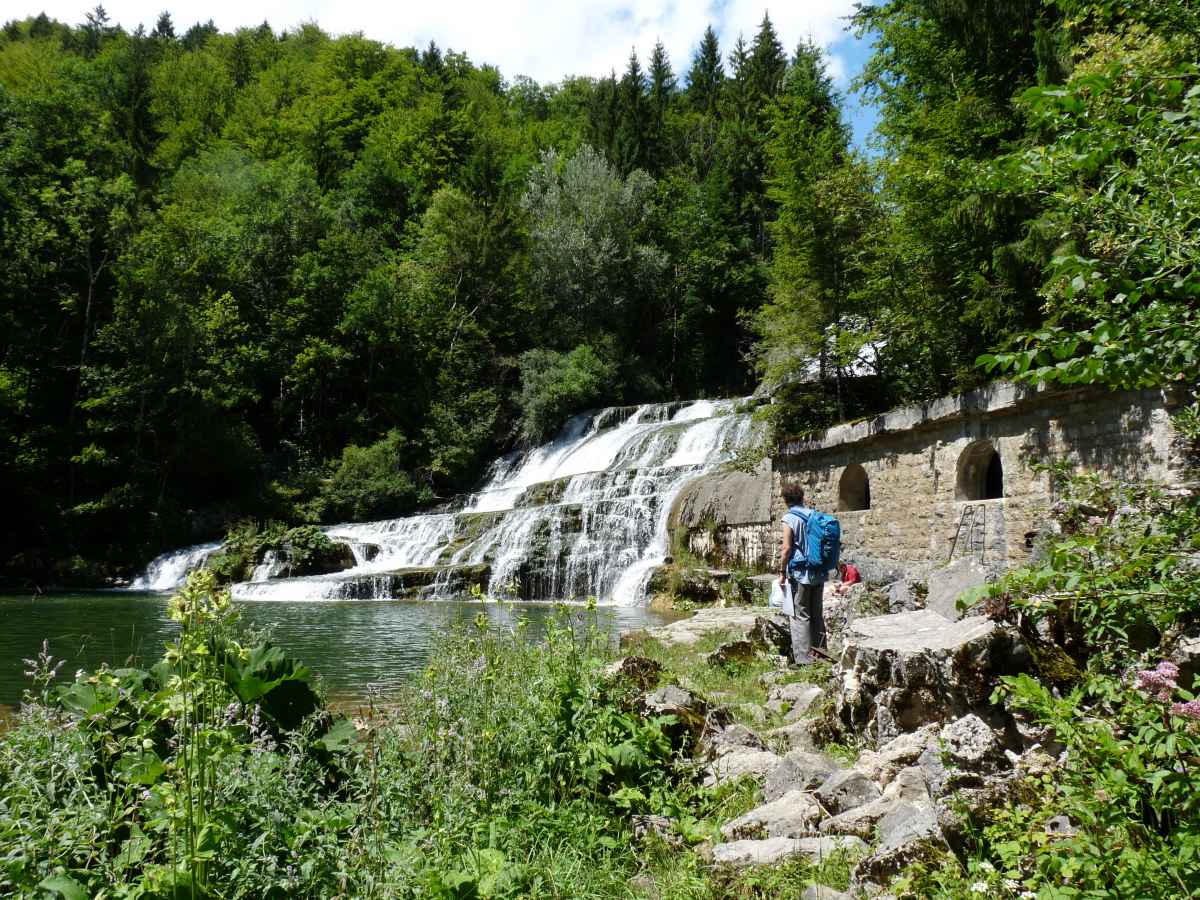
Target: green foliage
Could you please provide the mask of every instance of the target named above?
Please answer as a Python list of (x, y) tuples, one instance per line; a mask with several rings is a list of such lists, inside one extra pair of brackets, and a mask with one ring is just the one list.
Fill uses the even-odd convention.
[(409, 511), (424, 497), (405, 470), (404, 450), (407, 442), (398, 431), (391, 431), (385, 438), (367, 447), (348, 446), (343, 450), (341, 460), (322, 490), (326, 513), (332, 518), (342, 520), (359, 520), (397, 516)]
[(598, 404), (615, 374), (615, 368), (598, 356), (591, 346), (584, 344), (565, 354), (543, 349), (530, 350), (523, 354), (520, 361), (522, 386), (520, 401), (521, 411), (520, 427), (523, 438), (530, 443), (539, 443), (551, 437), (571, 414)]

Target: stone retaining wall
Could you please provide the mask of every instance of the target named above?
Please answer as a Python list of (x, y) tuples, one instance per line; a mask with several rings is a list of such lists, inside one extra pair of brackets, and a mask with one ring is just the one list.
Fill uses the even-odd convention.
[[(783, 478), (795, 478), (804, 486), (809, 504), (836, 512), (842, 524), (845, 558), (863, 558), (872, 569), (898, 567), (911, 572), (967, 556), (1002, 569), (1025, 562), (1052, 500), (1049, 474), (1034, 467), (1035, 462), (1066, 461), (1074, 471), (1090, 471), (1117, 478), (1149, 478), (1171, 483), (1182, 480), (1184, 459), (1171, 427), (1170, 414), (1179, 401), (1172, 393), (1152, 390), (1115, 393), (1091, 388), (1054, 392), (996, 382), (972, 393), (896, 410), (865, 421), (834, 427), (816, 435), (784, 442), (773, 462), (773, 520), (785, 511), (779, 488)], [(865, 502), (864, 479), (869, 488), (869, 506)]]
[(1049, 475), (1034, 463), (1064, 461), (1075, 471), (1090, 471), (1114, 478), (1149, 478), (1172, 484), (1183, 479), (1184, 456), (1169, 421), (1184, 392), (1156, 390), (1113, 392), (1092, 388), (1050, 391), (998, 382), (971, 393), (908, 407), (785, 442), (753, 473), (723, 473), (703, 478), (686, 487), (676, 504), (672, 520), (689, 551), (712, 562), (767, 570), (774, 566), (779, 520), (785, 510), (779, 487), (783, 478), (796, 478), (804, 487), (810, 504), (837, 513), (843, 528), (844, 557), (859, 563), (869, 581), (887, 581), (904, 574), (924, 578), (933, 567), (969, 557), (996, 571), (1026, 562), (1052, 500)]

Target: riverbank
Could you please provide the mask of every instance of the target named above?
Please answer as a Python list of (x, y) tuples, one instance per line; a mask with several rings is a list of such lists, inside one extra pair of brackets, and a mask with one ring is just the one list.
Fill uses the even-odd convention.
[(855, 593), (827, 604), (836, 666), (787, 667), (788, 631), (763, 607), (704, 608), (688, 619), (627, 634), (618, 651), (580, 608), (562, 609), (536, 641), (525, 628), (499, 629), (485, 616), (444, 633), (418, 678), (355, 721), (337, 718), (311, 691), (311, 673), (276, 649), (250, 644), (226, 627), (227, 604), (200, 576), (176, 606), (181, 638), (153, 668), (87, 674), (61, 690), (47, 686), (54, 660), (35, 660), (40, 697), (0, 741), (0, 845), (11, 848), (0, 874), (0, 893), (22, 896), (162, 896), (195, 889), (195, 896), (676, 898), (837, 896), (956, 897), (1190, 896), (1195, 889), (1200, 841), (1200, 709), (1192, 698), (1200, 648), (1200, 511), (1192, 496), (1167, 496), (1149, 486), (1079, 484), (1056, 511), (1059, 533), (1045, 540), (1045, 563), (990, 586), (973, 616), (921, 608), (922, 592)]

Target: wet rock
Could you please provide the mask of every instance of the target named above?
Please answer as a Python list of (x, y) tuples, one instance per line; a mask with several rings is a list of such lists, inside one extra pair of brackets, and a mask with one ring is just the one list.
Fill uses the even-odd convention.
[(815, 793), (818, 800), (831, 814), (836, 815), (861, 806), (881, 797), (879, 789), (867, 775), (855, 769), (835, 771), (817, 789)]
[(773, 838), (762, 840), (744, 840), (718, 845), (712, 848), (712, 862), (717, 865), (725, 865), (737, 868), (772, 864), (792, 857), (801, 857), (811, 861), (818, 861), (838, 851), (852, 851), (865, 849), (865, 843), (857, 838), (837, 836), (833, 837), (812, 837), (795, 839), (783, 838)]
[(836, 764), (824, 754), (801, 750), (794, 750), (787, 753), (777, 765), (767, 773), (763, 791), (764, 799), (772, 801), (794, 790), (812, 790), (826, 781), (837, 769)]
[(927, 609), (857, 620), (851, 628), (841, 659), (836, 698), (838, 716), (844, 724), (882, 743), (930, 722), (944, 722), (988, 704), (995, 676), (1017, 671), (1024, 662), (1023, 649), (1010, 632), (979, 616), (953, 622)]
[(948, 851), (949, 847), (939, 827), (936, 811), (931, 803), (919, 802), (901, 802), (888, 812), (878, 823), (879, 844), (875, 852), (855, 865), (852, 875), (852, 884), (883, 883), (912, 864), (922, 861), (932, 862)]
[(733, 781), (746, 776), (759, 780), (765, 779), (781, 762), (781, 758), (770, 751), (745, 749), (725, 753), (708, 764), (703, 771), (703, 785), (714, 786)]
[(748, 640), (743, 639), (724, 643), (705, 656), (705, 661), (710, 665), (722, 668), (747, 663), (755, 659), (757, 649), (755, 644)]
[(663, 673), (663, 667), (656, 661), (644, 656), (628, 656), (608, 664), (603, 670), (603, 677), (609, 680), (623, 679), (631, 683), (641, 690), (646, 691), (650, 690), (657, 686)]
[(731, 821), (721, 828), (721, 833), (726, 840), (799, 837), (812, 832), (815, 825), (822, 815), (822, 810), (808, 793), (794, 789), (773, 801), (764, 804)]

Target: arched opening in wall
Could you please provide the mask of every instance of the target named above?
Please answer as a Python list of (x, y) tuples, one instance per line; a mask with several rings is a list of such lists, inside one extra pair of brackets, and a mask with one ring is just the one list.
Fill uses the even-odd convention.
[(991, 443), (985, 440), (972, 443), (963, 452), (959, 460), (956, 493), (956, 499), (964, 501), (972, 501), (998, 499), (1004, 497), (1003, 468), (1000, 456)]
[(861, 465), (855, 463), (846, 467), (840, 478), (837, 511), (846, 511), (867, 510), (871, 508), (871, 502), (869, 476)]

